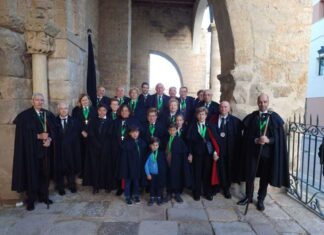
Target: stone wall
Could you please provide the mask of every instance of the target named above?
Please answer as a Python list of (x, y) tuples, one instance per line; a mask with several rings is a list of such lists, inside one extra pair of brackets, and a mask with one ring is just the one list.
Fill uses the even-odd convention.
[[(15, 126), (11, 124), (18, 113), (31, 105), (30, 101), (32, 93), (31, 55), (27, 54), (25, 37), (26, 29), (34, 25), (29, 25), (30, 19), (44, 10), (46, 11), (45, 17), (40, 19), (50, 21), (61, 30), (56, 39), (56, 47), (54, 53), (48, 57), (48, 74), (50, 109), (56, 113), (56, 103), (61, 100), (67, 100), (70, 104), (74, 105), (80, 92), (85, 91), (85, 81), (87, 69), (87, 28), (90, 27), (93, 32), (93, 38), (95, 54), (97, 54), (98, 17), (98, 1), (74, 0), (41, 0), (33, 2), (25, 0), (1, 0), (0, 3), (0, 147), (0, 197), (0, 204), (8, 201), (17, 199), (20, 196), (11, 191), (11, 177)], [(33, 7), (35, 3), (39, 9)]]
[[(256, 101), (257, 95), (261, 92), (269, 93), (271, 106), (285, 118), (291, 117), (293, 113), (303, 112), (305, 101), (305, 94), (307, 83), (308, 56), (310, 33), (310, 28), (312, 17), (311, 8), (311, 1), (307, 0), (303, 1), (287, 0), (289, 1), (257, 0), (252, 1), (234, 0), (220, 1), (212, 0), (209, 2), (213, 3), (217, 18), (217, 10), (224, 12), (228, 12), (230, 24), (227, 24), (226, 15), (218, 19), (219, 40), (221, 44), (222, 70), (222, 75), (226, 75), (227, 71), (235, 79), (232, 81), (233, 89), (232, 102), (234, 105), (234, 112), (241, 117), (256, 108)], [(221, 32), (230, 26), (234, 40), (234, 49), (229, 44), (229, 37), (224, 37)], [(231, 68), (227, 62), (231, 62), (235, 57), (235, 69)], [(227, 68), (223, 68), (223, 63), (226, 63)], [(228, 50), (222, 52), (225, 47)]]
[(131, 78), (131, 85), (139, 87), (143, 81), (149, 81), (149, 55), (151, 51), (161, 52), (172, 58), (178, 66), (181, 72), (183, 80), (183, 85), (187, 86), (191, 92), (196, 92), (197, 90), (205, 88), (206, 80), (206, 54), (204, 34), (202, 33), (199, 53), (195, 53), (192, 46), (192, 29), (194, 17), (193, 9), (189, 7), (181, 7), (172, 6), (141, 4), (133, 4), (132, 21), (132, 55)]

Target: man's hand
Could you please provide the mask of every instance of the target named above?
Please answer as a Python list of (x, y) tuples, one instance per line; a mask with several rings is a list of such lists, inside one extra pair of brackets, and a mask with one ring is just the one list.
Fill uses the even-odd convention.
[(193, 158), (191, 153), (190, 155), (189, 153), (188, 159), (189, 163), (192, 163)]
[(258, 144), (265, 145), (263, 144), (268, 144), (269, 142), (269, 138), (266, 136), (262, 136), (258, 138)]
[(81, 133), (84, 138), (87, 138), (88, 134), (86, 131), (82, 131)]
[(48, 133), (40, 133), (42, 134), (37, 134), (37, 139), (42, 140), (47, 140), (48, 138)]
[(150, 175), (148, 175), (147, 178), (147, 180), (152, 180), (152, 176)]
[(214, 161), (216, 161), (220, 158), (219, 157), (216, 151), (213, 153), (213, 157)]

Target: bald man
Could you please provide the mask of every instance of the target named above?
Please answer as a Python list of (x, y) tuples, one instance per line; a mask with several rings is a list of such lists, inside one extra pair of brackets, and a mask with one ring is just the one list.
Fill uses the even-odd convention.
[(120, 86), (116, 88), (116, 93), (115, 98), (118, 99), (119, 103), (119, 105), (121, 105), (125, 103), (126, 104), (128, 104), (130, 100), (130, 98), (125, 96), (125, 88), (121, 86)]
[(81, 127), (78, 121), (73, 118), (69, 115), (69, 108), (66, 102), (60, 102), (57, 107), (58, 113), (56, 120), (56, 131), (57, 135), (55, 147), (55, 158), (56, 173), (55, 171), (56, 188), (60, 195), (65, 195), (65, 189), (64, 178), (66, 178), (68, 188), (72, 193), (76, 193), (77, 190), (75, 181), (77, 176), (81, 170), (80, 141), (79, 134), (81, 131)]
[(156, 93), (150, 96), (148, 102), (149, 105), (147, 106), (150, 108), (156, 108), (158, 112), (158, 116), (160, 117), (160, 115), (168, 110), (168, 104), (170, 97), (164, 94), (165, 88), (163, 84), (162, 83), (158, 83), (155, 88)]
[(53, 203), (48, 196), (48, 192), (51, 158), (53, 151), (53, 143), (55, 140), (55, 117), (51, 112), (43, 108), (44, 102), (44, 96), (40, 92), (32, 95), (32, 107), (18, 114), (14, 121), (16, 126), (14, 152), (12, 182), (12, 190), (19, 193), (26, 192), (27, 199), (26, 204), (27, 210), (34, 210), (34, 204), (36, 200), (49, 204)]
[[(245, 117), (243, 121), (244, 131), (243, 135), (242, 158), (241, 164), (243, 169), (243, 180), (246, 181), (246, 197), (238, 202), (239, 205), (245, 205), (251, 201), (252, 203), (254, 187), (254, 176), (260, 177), (260, 181), (258, 193), (257, 209), (261, 211), (265, 210), (264, 202), (267, 192), (267, 188), (269, 184), (275, 187), (289, 187), (289, 180), (288, 159), (286, 142), (284, 130), (284, 122), (280, 116), (275, 112), (269, 111), (269, 98), (267, 94), (260, 94), (257, 99), (257, 103), (259, 110), (253, 112)], [(267, 123), (269, 119), (268, 128), (266, 131)]]
[(227, 101), (222, 101), (220, 104), (219, 114), (216, 119), (216, 138), (220, 148), (220, 157), (218, 161), (218, 172), (220, 180), (220, 185), (222, 189), (225, 198), (231, 198), (230, 187), (232, 183), (238, 182), (238, 178), (237, 173), (240, 167), (239, 163), (242, 138), (242, 124), (241, 120), (234, 116), (230, 114), (230, 103)]

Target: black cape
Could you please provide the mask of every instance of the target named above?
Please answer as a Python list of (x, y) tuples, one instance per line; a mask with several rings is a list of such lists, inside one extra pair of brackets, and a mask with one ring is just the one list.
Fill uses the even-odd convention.
[(85, 162), (85, 167), (83, 185), (89, 185), (94, 186), (100, 189), (112, 190), (114, 186), (114, 171), (111, 154), (111, 144), (110, 129), (112, 125), (112, 121), (108, 117), (101, 125), (102, 120), (96, 117), (89, 125), (88, 134), (88, 149)]
[[(264, 153), (270, 154), (272, 158), (271, 172), (271, 174), (269, 177), (269, 184), (275, 187), (280, 187), (282, 186), (289, 187), (289, 171), (287, 147), (286, 142), (286, 138), (283, 126), (284, 122), (280, 116), (277, 113), (273, 112), (270, 116), (269, 123), (268, 132), (271, 137), (273, 144), (264, 147)], [(257, 157), (259, 153), (260, 145), (255, 144), (255, 138), (258, 138), (260, 135), (259, 124), (260, 117), (259, 116), (259, 111), (255, 111), (244, 118), (243, 123), (244, 127), (241, 165), (244, 166), (242, 170), (241, 176), (241, 180), (244, 181), (249, 180), (250, 182), (253, 178), (253, 172), (255, 172), (257, 161)], [(258, 169), (257, 174), (257, 178), (262, 174)]]
[(155, 124), (155, 130), (152, 136), (149, 129), (149, 122), (146, 122), (146, 123), (143, 128), (143, 130), (141, 134), (141, 138), (149, 145), (151, 138), (154, 137), (158, 137), (160, 140), (160, 144), (159, 149), (165, 149), (167, 135), (168, 135), (167, 131), (167, 127), (161, 122), (157, 120)]
[(123, 142), (121, 148), (122, 154), (121, 152), (120, 178), (126, 179), (130, 179), (134, 180), (136, 179), (141, 181), (141, 179), (144, 175), (144, 170), (145, 158), (147, 153), (146, 144), (142, 139), (138, 138), (139, 153), (136, 145), (135, 140), (129, 137), (124, 141)]
[(18, 192), (33, 191), (37, 191), (40, 185), (39, 178), (39, 159), (44, 158), (47, 154), (48, 164), (47, 170), (50, 175), (54, 172), (50, 172), (52, 164), (50, 164), (53, 160), (53, 153), (56, 133), (55, 130), (55, 116), (50, 112), (44, 109), (40, 111), (46, 112), (47, 122), (47, 131), (52, 139), (51, 146), (48, 148), (43, 147), (43, 142), (37, 139), (36, 135), (44, 132), (37, 113), (33, 107), (32, 107), (17, 115), (13, 123), (16, 125), (15, 138), (13, 163), (12, 182), (12, 190)]
[(243, 126), (241, 120), (232, 115), (228, 115), (226, 121), (225, 130), (224, 132), (226, 137), (222, 137), (220, 128), (218, 126), (218, 116), (216, 124), (216, 133), (215, 137), (219, 146), (220, 150), (220, 157), (218, 161), (218, 172), (221, 184), (221, 185), (226, 186), (230, 186), (231, 183), (239, 183), (239, 178), (238, 174), (240, 166), (239, 162), (241, 151), (242, 136), (242, 132)]
[(67, 117), (67, 125), (64, 130), (62, 126), (60, 117), (58, 116), (56, 119), (56, 131), (57, 135), (55, 143), (55, 156), (54, 158), (56, 162), (56, 167), (57, 177), (64, 177), (65, 174), (73, 175), (77, 175), (81, 170), (80, 145), (79, 132), (80, 134), (80, 126), (78, 122), (70, 116)]
[(168, 186), (172, 189), (177, 189), (181, 191), (185, 187), (190, 187), (192, 182), (190, 167), (190, 165), (188, 159), (188, 150), (182, 138), (178, 136), (175, 136), (172, 143), (171, 150), (171, 161), (167, 171), (168, 173)]

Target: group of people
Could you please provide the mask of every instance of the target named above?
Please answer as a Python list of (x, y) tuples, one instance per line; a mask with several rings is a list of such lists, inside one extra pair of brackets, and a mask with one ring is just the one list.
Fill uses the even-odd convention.
[(150, 192), (148, 205), (161, 204), (172, 199), (179, 203), (183, 202), (181, 195), (185, 188), (191, 189), (194, 200), (200, 200), (201, 195), (208, 200), (213, 200), (214, 195), (222, 191), (225, 198), (231, 198), (230, 187), (232, 183), (246, 182), (246, 197), (239, 201), (239, 206), (252, 202), (254, 177), (260, 177), (257, 206), (258, 210), (263, 210), (268, 185), (279, 187), (289, 185), (287, 152), (282, 119), (278, 114), (269, 110), (269, 97), (262, 93), (257, 100), (258, 110), (250, 114), (242, 121), (231, 114), (231, 107), (229, 101), (216, 102), (212, 100), (212, 90), (199, 90), (196, 98), (188, 96), (188, 90), (185, 86), (179, 89), (179, 97), (176, 96), (177, 91), (173, 86), (169, 90), (169, 96), (165, 94), (165, 89), (162, 83), (157, 84), (153, 95), (149, 95), (149, 84), (144, 82), (141, 86), (141, 92), (136, 88), (130, 88), (128, 98), (123, 87), (116, 88), (116, 96), (112, 98), (105, 96), (105, 88), (101, 86), (97, 88), (97, 102), (91, 102), (87, 94), (80, 94), (79, 102), (70, 115), (68, 104), (64, 102), (57, 103), (57, 116), (43, 108), (44, 98), (42, 94), (34, 94), (32, 98), (32, 107), (20, 113), (14, 121), (16, 128), (12, 184), (12, 190), (19, 192), (26, 192), (27, 197), (26, 204), (27, 210), (33, 210), (35, 202), (53, 203), (49, 198), (48, 188), (50, 179), (54, 180), (56, 189), (60, 195), (65, 195), (66, 186), (72, 193), (77, 192), (76, 178), (81, 177), (83, 186), (92, 186), (93, 195), (104, 189), (108, 193), (115, 189), (118, 196), (124, 194), (127, 205), (140, 202), (143, 191)]

